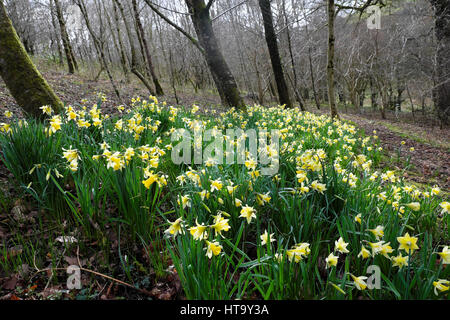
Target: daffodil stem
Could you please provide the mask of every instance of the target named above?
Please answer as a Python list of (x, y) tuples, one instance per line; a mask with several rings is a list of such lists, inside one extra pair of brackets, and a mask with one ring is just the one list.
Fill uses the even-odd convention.
[(407, 279), (407, 285), (406, 290), (405, 297), (406, 301), (409, 297), (410, 278), (410, 274), (411, 256), (411, 248), (408, 252), (408, 262)]

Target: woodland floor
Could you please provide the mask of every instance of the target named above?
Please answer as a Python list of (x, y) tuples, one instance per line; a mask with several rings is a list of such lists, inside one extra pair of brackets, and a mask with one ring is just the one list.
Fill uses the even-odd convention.
[[(444, 192), (450, 192), (450, 128), (441, 130), (436, 122), (432, 121), (430, 115), (424, 115), (416, 113), (414, 120), (411, 113), (400, 113), (397, 118), (393, 113), (387, 113), (388, 119), (384, 120), (380, 118), (379, 114), (368, 111), (362, 114), (349, 110), (340, 110), (341, 118), (351, 121), (368, 134), (372, 134), (375, 129), (380, 139), (381, 145), (385, 151), (382, 166), (403, 171), (403, 176), (410, 181), (418, 184), (439, 185)], [(128, 83), (123, 82), (119, 83), (119, 89), (123, 94), (121, 102), (114, 94), (108, 79), (101, 78), (97, 81), (93, 81), (82, 75), (69, 75), (65, 72), (51, 71), (42, 73), (62, 100), (68, 104), (77, 104), (83, 99), (87, 99), (91, 105), (97, 102), (97, 92), (101, 91), (108, 97), (108, 101), (102, 105), (102, 112), (111, 114), (116, 112), (115, 106), (127, 103), (134, 97), (138, 96), (147, 97), (149, 93), (136, 82)], [(165, 90), (167, 95), (158, 99), (172, 105), (183, 105), (188, 106), (196, 104), (204, 108), (217, 107), (220, 102), (217, 96), (210, 90), (203, 90), (196, 93), (189, 87), (178, 92), (179, 103), (177, 103), (172, 90), (167, 86)], [(0, 206), (0, 241), (6, 241), (9, 236), (7, 231), (1, 227), (3, 218), (8, 216), (20, 196), (12, 183), (13, 178), (0, 160), (0, 195), (8, 199), (12, 207), (6, 208)], [(28, 293), (18, 290), (20, 283), (14, 275), (13, 277), (0, 279), (0, 299), (14, 299), (17, 295), (23, 299)], [(170, 298), (178, 293), (180, 285), (178, 279), (169, 277), (166, 281), (145, 294), (156, 297), (160, 299), (166, 297)], [(9, 93), (2, 81), (0, 81), (0, 122), (7, 122), (3, 114), (6, 109), (13, 111), (16, 116), (21, 117), (22, 113)], [(98, 290), (102, 295), (101, 299), (119, 296), (135, 297), (138, 293), (119, 290), (117, 285), (113, 287), (112, 283), (107, 287), (99, 286)], [(326, 113), (327, 109), (318, 110), (311, 105), (308, 109), (316, 113)], [(43, 297), (50, 296), (55, 288), (45, 288), (49, 290), (42, 293)], [(402, 147), (401, 141), (406, 141)], [(412, 153), (410, 147), (415, 149)]]

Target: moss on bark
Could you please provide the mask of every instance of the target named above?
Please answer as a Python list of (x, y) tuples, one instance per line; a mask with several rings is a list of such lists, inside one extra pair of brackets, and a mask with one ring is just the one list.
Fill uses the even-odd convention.
[(30, 115), (37, 117), (41, 117), (42, 113), (39, 108), (45, 105), (50, 105), (57, 114), (64, 108), (62, 103), (39, 72), (29, 57), (14, 28), (7, 14), (2, 0), (0, 0), (0, 74), (13, 97), (21, 108)]

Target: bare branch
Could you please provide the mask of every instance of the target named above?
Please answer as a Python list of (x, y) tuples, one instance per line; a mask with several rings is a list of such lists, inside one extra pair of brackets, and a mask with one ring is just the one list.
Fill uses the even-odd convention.
[(219, 14), (210, 21), (214, 22), (217, 19), (231, 11), (240, 6), (248, 1), (249, 0), (243, 0), (243, 1), (232, 7)]
[(210, 9), (215, 0), (209, 0), (209, 1), (206, 6), (205, 9), (207, 11)]
[(170, 25), (180, 32), (190, 40), (199, 50), (202, 54), (205, 54), (204, 50), (200, 45), (198, 41), (198, 40), (193, 37), (186, 31), (182, 28), (173, 22), (156, 8), (154, 4), (149, 0), (145, 0), (145, 1), (150, 8), (159, 16)]

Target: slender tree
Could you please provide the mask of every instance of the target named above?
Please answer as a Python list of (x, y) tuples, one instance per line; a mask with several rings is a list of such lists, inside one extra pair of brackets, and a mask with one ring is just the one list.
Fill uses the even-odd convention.
[(78, 70), (78, 65), (74, 55), (73, 51), (68, 34), (65, 21), (62, 10), (59, 0), (52, 0), (54, 1), (56, 13), (60, 28), (60, 32), (67, 61), (69, 72), (70, 74), (74, 74), (75, 70)]
[(134, 45), (133, 37), (130, 24), (126, 18), (125, 12), (122, 3), (118, 0), (113, 0), (118, 9), (121, 14), (125, 27), (127, 35), (128, 35), (129, 43), (131, 54), (131, 72), (136, 75), (139, 79), (146, 87), (149, 91), (151, 95), (155, 95), (156, 93), (151, 86), (151, 85), (147, 79), (138, 69), (137, 56), (136, 49)]
[(4, 0), (0, 0), (0, 74), (9, 90), (19, 105), (24, 111), (33, 116), (38, 117), (42, 117), (42, 112), (39, 108), (45, 105), (50, 105), (57, 114), (64, 108), (62, 103), (39, 72), (29, 57), (14, 28), (10, 19), (7, 14), (3, 1)]
[(336, 105), (335, 89), (334, 76), (334, 66), (335, 44), (334, 28), (335, 16), (335, 0), (327, 0), (328, 26), (328, 39), (327, 62), (327, 73), (328, 95), (328, 100), (330, 111), (331, 117), (335, 118), (339, 118)]
[(215, 0), (210, 0), (206, 4), (204, 0), (185, 0), (192, 21), (198, 38), (198, 40), (193, 37), (186, 31), (164, 15), (157, 8), (150, 0), (145, 0), (152, 10), (173, 27), (179, 31), (184, 35), (198, 48), (205, 58), (210, 71), (223, 104), (231, 107), (235, 107), (239, 109), (245, 109), (245, 105), (238, 88), (234, 77), (220, 49), (218, 41), (213, 30), (210, 14), (210, 8)]
[(335, 69), (334, 65), (335, 61), (335, 19), (340, 10), (345, 10), (358, 11), (361, 17), (362, 14), (369, 6), (379, 4), (384, 6), (382, 0), (366, 0), (359, 6), (348, 6), (350, 5), (336, 3), (335, 0), (326, 0), (327, 4), (328, 26), (328, 39), (327, 62), (327, 76), (328, 96), (328, 100), (331, 116), (334, 118), (339, 118), (337, 110), (335, 92)]
[(136, 0), (132, 0), (132, 4), (136, 22), (137, 31), (141, 38), (146, 59), (147, 59), (147, 66), (154, 83), (155, 89), (157, 95), (164, 95), (164, 93), (154, 69), (153, 60), (151, 56), (144, 29), (141, 20)]
[(121, 100), (121, 96), (119, 91), (116, 85), (110, 69), (107, 62), (104, 47), (98, 36), (95, 33), (90, 21), (88, 11), (85, 4), (84, 0), (74, 0), (74, 2), (79, 8), (84, 19), (87, 28), (94, 42), (94, 46), (100, 59), (101, 67), (101, 71), (105, 69), (109, 78), (114, 91), (117, 97)]
[(292, 106), (291, 100), (289, 95), (289, 91), (287, 86), (283, 72), (277, 41), (277, 39), (274, 28), (270, 0), (259, 0), (259, 4), (262, 14), (265, 33), (266, 42), (268, 47), (273, 71), (275, 78), (277, 86), (279, 101), (281, 105), (286, 105), (286, 107), (291, 108)]
[(436, 85), (433, 94), (438, 117), (441, 121), (441, 126), (449, 125), (450, 111), (450, 0), (430, 0), (435, 10), (435, 32), (438, 43), (436, 58)]

